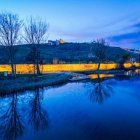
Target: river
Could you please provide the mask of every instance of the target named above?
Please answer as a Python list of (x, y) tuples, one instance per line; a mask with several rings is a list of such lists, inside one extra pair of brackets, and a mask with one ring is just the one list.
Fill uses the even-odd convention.
[(62, 85), (51, 87), (38, 88), (34, 90), (26, 91), (8, 95), (0, 97), (0, 140), (6, 139), (7, 140), (12, 140), (16, 139), (21, 140), (40, 140), (38, 139), (45, 140), (140, 140), (140, 91), (139, 93), (140, 81), (139, 70), (133, 72), (128, 72), (124, 74), (118, 75), (99, 75), (90, 75), (91, 79), (90, 80), (75, 82), (70, 82)]

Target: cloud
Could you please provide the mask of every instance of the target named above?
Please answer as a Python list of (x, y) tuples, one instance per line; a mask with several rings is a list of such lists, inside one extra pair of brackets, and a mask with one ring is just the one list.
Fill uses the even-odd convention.
[(50, 32), (51, 36), (50, 37), (54, 39), (57, 39), (57, 37), (62, 38), (67, 41), (78, 42), (90, 41), (99, 38), (103, 38), (107, 39), (110, 43), (111, 44), (115, 46), (128, 47), (139, 47), (140, 45), (139, 41), (140, 39), (140, 24), (138, 16), (132, 15), (126, 15), (126, 16), (106, 22), (100, 22), (100, 24), (96, 23), (90, 23), (85, 25), (83, 24), (79, 27), (75, 25), (65, 28), (62, 27), (58, 25), (52, 25), (51, 28)]
[(128, 29), (132, 30), (130, 31), (132, 32), (128, 33), (127, 32), (123, 34), (112, 36), (108, 38), (112, 44), (119, 46), (121, 45), (123, 47), (133, 47), (139, 49), (140, 47), (140, 22), (137, 23), (129, 27)]

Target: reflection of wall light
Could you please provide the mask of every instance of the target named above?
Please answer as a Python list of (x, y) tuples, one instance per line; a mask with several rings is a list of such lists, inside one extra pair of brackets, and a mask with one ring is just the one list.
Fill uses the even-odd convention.
[[(99, 74), (99, 77), (102, 78), (113, 77), (115, 75), (111, 74)], [(88, 75), (91, 79), (97, 79), (98, 78), (98, 74), (92, 74)]]

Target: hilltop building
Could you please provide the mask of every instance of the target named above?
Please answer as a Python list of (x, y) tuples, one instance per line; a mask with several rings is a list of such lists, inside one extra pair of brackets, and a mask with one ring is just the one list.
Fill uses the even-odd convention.
[(58, 46), (58, 45), (66, 43), (63, 41), (65, 40), (60, 39), (58, 40), (54, 40), (56, 41), (50, 40), (48, 40), (48, 45), (53, 46), (54, 45)]

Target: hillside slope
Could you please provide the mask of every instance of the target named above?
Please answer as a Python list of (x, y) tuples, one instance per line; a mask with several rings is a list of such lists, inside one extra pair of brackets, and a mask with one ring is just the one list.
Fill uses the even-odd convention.
[[(45, 63), (52, 63), (53, 61), (53, 59), (57, 59), (59, 62), (72, 63), (79, 63), (79, 61), (82, 63), (89, 63), (87, 62), (91, 61), (91, 58), (89, 58), (89, 55), (94, 55), (95, 49), (96, 49), (96, 45), (92, 47), (92, 52), (90, 51), (91, 49), (91, 44), (85, 43), (66, 43), (61, 45), (55, 46), (49, 46), (46, 44), (42, 44), (38, 46), (36, 46), (40, 48), (41, 55), (45, 61)], [(17, 45), (16, 47), (15, 45), (16, 51), (16, 63), (22, 64), (23, 63), (29, 63), (31, 62), (27, 61), (27, 55), (29, 54), (30, 50), (30, 45)], [(106, 52), (107, 57), (107, 61), (111, 61), (115, 62), (123, 55), (128, 53), (127, 51), (121, 48), (117, 47), (107, 47)], [(9, 62), (5, 53), (3, 47), (0, 47), (0, 64), (4, 64)], [(92, 60), (94, 62), (96, 63), (96, 60)]]

